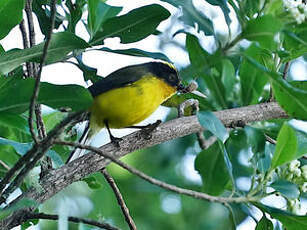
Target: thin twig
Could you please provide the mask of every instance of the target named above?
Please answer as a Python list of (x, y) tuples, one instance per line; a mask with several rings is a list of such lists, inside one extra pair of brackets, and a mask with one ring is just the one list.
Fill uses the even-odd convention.
[(10, 170), (10, 168), (6, 163), (1, 160), (0, 159), (0, 163), (6, 170)]
[(52, 0), (51, 7), (51, 14), (50, 18), (51, 18), (50, 28), (48, 33), (46, 37), (46, 40), (44, 45), (43, 52), (40, 63), (38, 72), (35, 83), (34, 90), (33, 94), (31, 98), (29, 112), (29, 125), (33, 139), (37, 144), (38, 140), (34, 131), (33, 124), (33, 118), (35, 107), (36, 101), (38, 97), (39, 91), (40, 82), (42, 70), (47, 57), (48, 47), (49, 47), (52, 35), (55, 22), (56, 8), (56, 0)]
[(284, 68), (283, 73), (282, 77), (283, 75), (283, 79), (286, 79), (290, 65), (290, 61), (286, 62)]
[[(0, 204), (4, 202), (7, 196), (19, 185), (30, 170), (34, 167), (37, 162), (52, 145), (55, 138), (56, 138), (62, 133), (64, 129), (68, 124), (72, 123), (76, 120), (79, 120), (79, 118), (84, 112), (76, 112), (68, 116), (63, 120), (54, 128), (49, 132), (47, 137), (43, 141), (38, 144), (34, 144), (32, 148), (16, 162), (12, 168), (7, 172), (3, 178), (0, 183)], [(3, 191), (6, 186), (18, 171), (22, 169), (24, 168), (16, 177), (15, 179), (3, 193)]]
[[(23, 43), (23, 45), (24, 49), (30, 48), (29, 47), (29, 43), (27, 35), (27, 32), (25, 26), (25, 22), (23, 18), (19, 25), (20, 30), (21, 32)], [(26, 62), (26, 68), (27, 72), (26, 76), (29, 77), (33, 76), (33, 72), (31, 64), (32, 63)]]
[(101, 172), (112, 189), (116, 197), (118, 203), (121, 209), (127, 223), (130, 229), (131, 230), (137, 230), (137, 228), (129, 212), (129, 210), (125, 203), (125, 202), (121, 193), (114, 180), (110, 174), (109, 174), (105, 168), (101, 170)]
[(272, 138), (269, 136), (265, 134), (265, 136), (266, 140), (272, 144), (276, 145), (277, 141)]
[(54, 144), (66, 145), (89, 150), (110, 160), (128, 171), (133, 174), (136, 175), (152, 184), (156, 185), (167, 190), (199, 199), (208, 201), (212, 202), (225, 203), (234, 203), (251, 202), (255, 202), (259, 199), (255, 197), (222, 197), (212, 196), (205, 193), (195, 191), (178, 187), (161, 181), (149, 176), (142, 172), (124, 163), (113, 156), (100, 150), (100, 149), (90, 146), (72, 142), (60, 141), (55, 141)]
[[(107, 223), (101, 222), (96, 221), (78, 217), (73, 217), (69, 216), (68, 219), (68, 221), (76, 223), (82, 223), (100, 228), (110, 230), (120, 230), (120, 229), (111, 225)], [(24, 222), (28, 220), (38, 219), (53, 220), (58, 220), (60, 216), (56, 215), (47, 214), (43, 213), (28, 212), (23, 216)]]

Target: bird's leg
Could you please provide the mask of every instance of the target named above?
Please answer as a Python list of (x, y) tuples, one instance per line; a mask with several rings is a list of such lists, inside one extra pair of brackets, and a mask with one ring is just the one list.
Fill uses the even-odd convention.
[(161, 120), (158, 120), (154, 123), (142, 126), (129, 126), (125, 128), (132, 128), (141, 129), (142, 135), (143, 135), (145, 139), (150, 139), (151, 137), (151, 135), (152, 131), (156, 129), (162, 122)]
[(114, 137), (111, 132), (109, 126), (108, 122), (106, 119), (104, 122), (106, 127), (111, 141), (116, 147), (120, 147), (119, 142), (122, 141), (122, 138)]

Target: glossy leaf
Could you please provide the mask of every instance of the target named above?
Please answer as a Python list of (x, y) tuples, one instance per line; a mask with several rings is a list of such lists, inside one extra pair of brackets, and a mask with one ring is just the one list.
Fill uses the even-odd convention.
[(72, 2), (72, 0), (67, 0), (65, 3), (66, 7), (69, 9), (69, 13), (66, 12), (66, 16), (68, 21), (67, 31), (74, 33), (75, 33), (75, 29), (77, 24), (80, 20), (82, 16), (82, 10), (85, 4), (86, 4), (86, 0), (80, 0), (74, 1), (74, 5)]
[(300, 119), (307, 120), (307, 91), (296, 87), (293, 87), (290, 83), (283, 79), (278, 74), (274, 72), (269, 70), (252, 58), (245, 56), (245, 57), (249, 62), (260, 70), (272, 81), (273, 91), (277, 101), (286, 112), (290, 115), (296, 118)]
[(227, 4), (227, 0), (207, 0), (207, 2), (211, 4), (216, 6), (220, 6), (220, 7), (223, 12), (225, 20), (228, 26), (230, 25), (231, 21), (231, 19), (229, 15), (230, 13), (230, 11)]
[(171, 4), (178, 8), (182, 8), (183, 15), (180, 18), (184, 23), (193, 27), (195, 27), (195, 23), (197, 23), (199, 31), (203, 31), (206, 35), (213, 35), (214, 33), (213, 24), (211, 20), (205, 15), (196, 9), (193, 4), (192, 0), (161, 0)]
[(300, 193), (299, 189), (298, 189), (296, 184), (290, 182), (285, 180), (280, 179), (270, 184), (270, 188), (271, 187), (282, 194), (284, 196), (290, 199), (295, 199), (299, 197)]
[(102, 78), (97, 75), (97, 69), (89, 66), (84, 63), (83, 60), (82, 54), (81, 54), (77, 56), (76, 59), (78, 63), (79, 64), (75, 64), (83, 73), (83, 77), (85, 81), (92, 81), (90, 82), (94, 83), (100, 80)]
[(234, 87), (237, 80), (235, 74), (235, 69), (232, 63), (229, 59), (224, 59), (222, 60), (222, 64), (221, 79), (223, 84), (225, 88), (225, 97), (228, 99), (232, 97), (234, 93)]
[[(56, 62), (63, 59), (67, 54), (76, 49), (83, 49), (89, 46), (85, 41), (71, 33), (67, 32), (61, 32), (53, 34), (48, 51), (46, 63), (49, 64)], [(0, 54), (0, 74), (5, 74), (13, 70), (20, 65), (25, 62), (30, 61), (34, 61), (39, 62), (43, 52), (44, 41), (43, 43), (37, 45), (27, 49), (19, 50), (13, 50)]]
[(163, 60), (167, 62), (171, 63), (171, 62), (167, 56), (162, 53), (158, 52), (150, 52), (139, 49), (134, 48), (126, 49), (118, 49), (114, 50), (106, 47), (104, 47), (98, 50), (114, 53), (120, 54), (134, 56), (139, 57), (143, 57), (157, 59)]
[(258, 17), (249, 21), (248, 22), (246, 27), (243, 31), (243, 32), (242, 36), (247, 39), (251, 41), (257, 41), (263, 48), (267, 48), (268, 49), (273, 50), (277, 48), (277, 43), (274, 39), (274, 35), (281, 30), (282, 26), (281, 22), (276, 18), (271, 15), (263, 15), (265, 16)]
[[(240, 81), (241, 91), (241, 96), (243, 105), (255, 104), (259, 102), (259, 97), (262, 95), (265, 84), (268, 82), (268, 78), (264, 75), (262, 71), (258, 69), (248, 62), (248, 60), (243, 60), (239, 70)], [(260, 48), (253, 43), (245, 52), (245, 54), (261, 63), (265, 65), (272, 65), (271, 60), (273, 59), (272, 54), (265, 50)]]
[(0, 210), (0, 220), (2, 220), (6, 217), (8, 216), (15, 211), (25, 208), (30, 207), (36, 206), (38, 205), (37, 202), (31, 199), (25, 198), (23, 198), (17, 201), (9, 207), (3, 210)]
[(91, 39), (90, 44), (94, 45), (101, 44), (104, 39), (112, 37), (118, 37), (121, 39), (121, 43), (130, 43), (139, 41), (147, 37), (155, 32), (157, 27), (163, 20), (167, 19), (170, 15), (169, 11), (163, 7), (156, 4), (152, 4), (135, 9), (131, 11), (126, 14), (116, 17), (110, 18), (102, 24), (102, 31), (97, 32), (95, 36)]
[[(90, 106), (92, 102), (92, 98), (88, 90), (78, 85), (54, 85), (46, 82), (42, 82), (40, 86), (40, 90), (37, 102), (41, 104), (44, 104), (56, 109), (65, 108), (70, 109), (76, 111), (85, 110)], [(0, 88), (0, 112), (3, 111), (13, 113), (21, 113), (27, 110), (29, 106), (31, 95), (32, 97), (35, 81), (36, 80), (28, 78), (23, 80), (19, 79), (10, 80), (9, 84), (7, 84), (5, 88)], [(11, 100), (7, 100), (8, 97)], [(17, 92), (13, 94), (12, 92)]]
[(208, 62), (211, 58), (208, 52), (203, 49), (200, 44), (197, 37), (191, 34), (187, 34), (186, 41), (186, 47), (188, 51), (190, 61), (197, 77), (201, 76), (204, 79), (207, 86), (215, 101), (223, 108), (227, 108), (227, 105), (225, 97), (225, 90), (220, 76), (215, 75), (211, 70), (212, 64)]
[(89, 177), (87, 177), (82, 180), (82, 181), (86, 182), (89, 187), (89, 188), (93, 189), (97, 189), (101, 188), (102, 184), (95, 178), (97, 177), (91, 176)]
[[(45, 36), (49, 33), (50, 27), (50, 21), (51, 23), (50, 14), (51, 16), (50, 8), (46, 7), (48, 2), (45, 0), (34, 0), (36, 1), (32, 1), (32, 7), (33, 11), (37, 17), (41, 31)], [(55, 20), (55, 24), (54, 26), (57, 30), (62, 23), (64, 18), (58, 13), (56, 13)]]
[(305, 26), (305, 28), (303, 30), (299, 31), (290, 31), (286, 30), (282, 32), (284, 32), (284, 46), (287, 53), (288, 51), (289, 55), (284, 58), (283, 59), (284, 62), (286, 62), (297, 58), (307, 53), (307, 44), (306, 40), (307, 34), (307, 26)]
[(278, 135), (276, 147), (272, 162), (271, 168), (273, 169), (277, 167), (278, 166), (296, 159), (297, 145), (297, 138), (295, 132), (291, 126), (290, 126), (286, 123), (284, 123)]
[(299, 230), (307, 229), (307, 217), (306, 215), (302, 216), (295, 215), (291, 213), (275, 208), (267, 206), (260, 204), (256, 204), (256, 206), (262, 210), (264, 212), (265, 212), (269, 213), (271, 217), (279, 220), (287, 230)]
[(264, 213), (263, 216), (257, 224), (256, 229), (254, 230), (273, 230), (274, 228), (272, 221), (267, 218), (266, 217)]
[(22, 19), (22, 14), (24, 6), (24, 0), (4, 0), (0, 1), (0, 40), (6, 36), (14, 26), (16, 26)]
[(214, 135), (218, 138), (224, 143), (229, 136), (229, 135), (225, 127), (222, 123), (212, 112), (205, 111), (201, 111), (196, 114), (201, 125), (208, 130)]
[(103, 23), (108, 19), (116, 16), (122, 9), (122, 7), (117, 7), (108, 5), (102, 1), (100, 0), (89, 0), (88, 3), (88, 21), (87, 28), (91, 38), (100, 30)]
[(9, 145), (13, 147), (19, 155), (23, 155), (31, 148), (32, 144), (30, 143), (21, 143), (7, 139), (0, 137), (0, 145)]
[(200, 174), (202, 178), (203, 182), (203, 191), (209, 194), (214, 195), (219, 195), (224, 191), (225, 187), (229, 180), (229, 176), (228, 171), (226, 167), (224, 159), (223, 152), (218, 142), (216, 142), (208, 148), (199, 153), (195, 161), (195, 168)]
[(23, 117), (19, 115), (6, 113), (5, 112), (1, 112), (0, 115), (0, 129), (7, 128), (14, 129), (16, 132), (21, 133), (28, 135), (30, 135), (28, 124), (27, 120)]

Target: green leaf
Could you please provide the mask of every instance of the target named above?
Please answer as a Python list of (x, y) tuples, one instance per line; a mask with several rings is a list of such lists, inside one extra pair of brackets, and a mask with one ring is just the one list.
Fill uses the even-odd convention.
[[(50, 17), (51, 13), (47, 6), (50, 1), (42, 0), (34, 0), (36, 1), (32, 1), (32, 7), (33, 11), (36, 15), (39, 23), (40, 28), (43, 34), (46, 36), (49, 32), (50, 27), (51, 19)], [(64, 18), (58, 13), (56, 13), (55, 19), (55, 23), (54, 28), (56, 29), (60, 28), (59, 27), (63, 22)]]
[(272, 86), (275, 98), (281, 106), (287, 113), (295, 118), (307, 120), (307, 103), (306, 99), (307, 93), (306, 84), (307, 86), (307, 81), (295, 82), (289, 82), (276, 79), (279, 81), (273, 82)]
[(225, 20), (228, 26), (230, 25), (231, 21), (231, 19), (229, 15), (230, 13), (230, 11), (227, 4), (227, 0), (208, 0), (206, 1), (212, 5), (219, 6), (220, 6), (220, 7), (223, 12)]
[(273, 91), (277, 101), (286, 112), (290, 115), (298, 119), (307, 120), (307, 91), (305, 90), (294, 87), (290, 83), (283, 79), (275, 72), (269, 70), (259, 63), (252, 58), (245, 56), (246, 59), (252, 64), (264, 73), (268, 77), (272, 80)]
[[(243, 105), (255, 104), (259, 102), (259, 97), (262, 95), (264, 87), (268, 81), (268, 77), (264, 76), (263, 72), (255, 67), (251, 64), (250, 64), (248, 60), (243, 60), (239, 70), (240, 81), (241, 91), (241, 96)], [(261, 63), (266, 66), (272, 66), (273, 64), (271, 60), (273, 60), (271, 53), (264, 49), (260, 48), (253, 43), (245, 52), (245, 54)]]
[(201, 111), (196, 114), (201, 125), (208, 130), (214, 135), (218, 138), (224, 143), (227, 139), (229, 136), (229, 135), (226, 129), (222, 123), (212, 112), (205, 111)]
[(23, 117), (19, 115), (6, 113), (7, 112), (1, 112), (0, 115), (0, 129), (6, 128), (13, 129), (17, 132), (20, 133), (27, 134), (25, 135), (30, 135), (28, 124), (27, 120)]
[(97, 69), (89, 66), (84, 63), (83, 61), (82, 54), (81, 54), (77, 56), (76, 59), (78, 63), (79, 64), (75, 64), (83, 73), (83, 77), (85, 81), (86, 81), (90, 80), (93, 84), (101, 79), (101, 77), (97, 75)]
[(10, 31), (10, 30), (18, 24), (19, 24), (22, 19), (22, 13), (24, 6), (24, 0), (4, 0), (0, 1), (0, 40), (6, 36)]
[(286, 123), (285, 122), (279, 133), (277, 138), (277, 142), (275, 152), (273, 157), (272, 162), (271, 168), (273, 169), (277, 167), (278, 166), (296, 159), (297, 145), (297, 138), (294, 129)]
[(281, 60), (283, 60), (285, 62), (295, 59), (307, 53), (307, 44), (306, 40), (307, 34), (307, 26), (305, 26), (303, 30), (299, 31), (294, 31), (294, 32), (286, 30), (282, 31), (284, 32), (284, 45), (285, 51), (286, 51), (290, 54)]
[(89, 188), (93, 189), (97, 189), (101, 188), (102, 184), (93, 176), (89, 176), (91, 177), (87, 177), (81, 180), (85, 182), (86, 182), (89, 187)]
[[(85, 41), (71, 33), (67, 32), (61, 32), (53, 34), (48, 51), (47, 59), (45, 64), (50, 64), (58, 61), (63, 59), (67, 54), (76, 49), (83, 49), (89, 47), (89, 46)], [(0, 54), (0, 74), (5, 74), (13, 70), (17, 67), (23, 63), (27, 61), (33, 61), (38, 62), (41, 57), (43, 53), (44, 42), (42, 43), (27, 49), (19, 50), (13, 50)]]
[(116, 7), (108, 5), (102, 1), (100, 0), (89, 0), (88, 3), (88, 21), (87, 28), (91, 38), (93, 38), (96, 33), (100, 30), (103, 23), (108, 19), (116, 16), (122, 9), (122, 7)]
[(225, 88), (225, 97), (229, 99), (230, 98), (231, 98), (234, 93), (234, 87), (237, 80), (236, 81), (235, 69), (232, 63), (229, 59), (224, 59), (222, 60), (222, 64), (221, 79), (223, 84)]
[(149, 5), (135, 9), (127, 13), (127, 14), (116, 17), (110, 18), (103, 23), (102, 27), (102, 31), (97, 32), (95, 36), (90, 40), (90, 44), (95, 45), (100, 44), (104, 39), (112, 37), (118, 37), (121, 39), (121, 43), (130, 43), (142, 40), (156, 31), (156, 29), (160, 22), (168, 18), (170, 14), (168, 10), (161, 6), (156, 4), (151, 4), (153, 5)]
[(229, 176), (228, 171), (226, 167), (223, 154), (223, 150), (218, 142), (216, 142), (208, 148), (199, 153), (195, 161), (195, 168), (200, 174), (202, 178), (203, 182), (203, 191), (209, 194), (213, 195), (217, 195), (221, 194), (224, 190), (229, 180)]
[(195, 27), (195, 22), (198, 26), (198, 32), (202, 31), (207, 35), (214, 35), (213, 23), (212, 22), (208, 17), (196, 9), (193, 4), (192, 0), (163, 0), (161, 1), (167, 2), (173, 5), (178, 8), (182, 8), (182, 12), (183, 14), (179, 19), (183, 21), (184, 23), (193, 27)]
[[(51, 107), (57, 109), (68, 108), (74, 111), (79, 111), (87, 109), (92, 103), (92, 98), (88, 90), (78, 85), (56, 85), (45, 82), (41, 82), (40, 86), (40, 90), (37, 102)], [(5, 88), (4, 87), (0, 88), (0, 112), (3, 111), (13, 113), (21, 113), (27, 110), (29, 106), (31, 95), (32, 97), (35, 81), (33, 78), (23, 79), (15, 79), (9, 82)], [(8, 97), (11, 100), (7, 100)]]
[(19, 155), (24, 155), (32, 146), (32, 144), (30, 143), (21, 143), (7, 139), (0, 137), (0, 145), (9, 145), (13, 147)]
[(290, 182), (282, 179), (280, 179), (270, 184), (270, 188), (271, 187), (282, 194), (284, 196), (290, 199), (295, 199), (299, 197), (300, 193), (299, 189), (298, 189), (296, 184)]
[(25, 208), (30, 207), (36, 206), (38, 205), (36, 201), (31, 199), (25, 198), (22, 199), (13, 204), (9, 207), (4, 210), (1, 210), (0, 208), (0, 220), (2, 220), (15, 211)]
[(251, 41), (257, 41), (263, 48), (267, 48), (268, 49), (273, 50), (277, 48), (277, 43), (278, 42), (274, 41), (274, 36), (281, 30), (282, 26), (282, 24), (278, 19), (271, 15), (263, 15), (265, 16), (258, 17), (255, 19), (249, 20), (246, 27), (243, 31), (242, 36), (247, 39)]
[(126, 49), (121, 49), (113, 50), (109, 48), (105, 47), (102, 48), (98, 50), (114, 53), (120, 54), (134, 56), (139, 57), (143, 57), (157, 59), (163, 60), (168, 62), (171, 63), (170, 59), (165, 55), (163, 53), (157, 52), (150, 52), (134, 48)]
[(216, 75), (211, 71), (212, 63), (209, 61), (215, 58), (208, 54), (209, 53), (202, 48), (197, 37), (188, 33), (187, 32), (186, 43), (186, 47), (188, 51), (190, 61), (194, 70), (194, 74), (198, 77), (200, 76), (204, 79), (207, 86), (215, 101), (223, 108), (227, 108), (227, 104), (225, 98), (225, 90), (220, 76)]
[(85, 4), (86, 4), (86, 0), (80, 0), (74, 1), (75, 3), (73, 4), (71, 0), (67, 0), (65, 3), (65, 4), (69, 10), (69, 14), (68, 12), (64, 12), (66, 13), (66, 17), (68, 21), (67, 31), (74, 33), (75, 33), (75, 28), (77, 24), (80, 20), (82, 16), (82, 10)]
[(263, 214), (263, 216), (259, 222), (258, 222), (255, 230), (273, 230), (274, 228), (273, 224), (270, 220), (266, 218), (265, 214)]
[(65, 113), (59, 112), (60, 111), (55, 111), (48, 114), (44, 114), (43, 116), (43, 120), (45, 125), (46, 130), (49, 131), (56, 126), (59, 122), (65, 118)]
[(256, 204), (256, 206), (264, 212), (266, 212), (270, 214), (272, 218), (278, 219), (283, 225), (287, 230), (300, 230), (307, 229), (307, 216), (301, 216), (295, 215), (291, 213), (275, 208), (263, 205), (259, 203)]

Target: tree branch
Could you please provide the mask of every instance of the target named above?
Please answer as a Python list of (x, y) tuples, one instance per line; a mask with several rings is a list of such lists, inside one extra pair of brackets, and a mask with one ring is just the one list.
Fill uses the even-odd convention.
[(108, 173), (106, 169), (102, 169), (101, 172), (112, 189), (116, 197), (118, 203), (121, 209), (127, 223), (130, 229), (131, 230), (137, 230), (137, 228), (129, 212), (129, 210), (125, 203), (120, 191), (111, 175)]
[[(70, 217), (72, 216), (68, 217), (68, 221), (76, 223), (82, 223), (100, 228), (108, 230), (122, 230), (118, 228), (111, 225), (107, 223), (99, 222), (96, 221), (83, 218), (75, 217)], [(37, 219), (54, 220), (58, 220), (59, 218), (59, 216), (58, 215), (54, 215), (42, 213), (28, 212), (26, 212), (23, 217), (24, 221), (22, 222), (26, 222), (28, 220)]]
[[(51, 3), (51, 20), (49, 32), (47, 35), (43, 50), (43, 53), (41, 58), (38, 72), (36, 78), (33, 95), (32, 95), (30, 103), (29, 112), (29, 116), (28, 123), (29, 121), (29, 126), (33, 140), (34, 140), (37, 144), (38, 140), (34, 131), (33, 123), (33, 119), (35, 108), (36, 101), (38, 97), (39, 92), (39, 88), (42, 70), (47, 57), (47, 53), (50, 43), (52, 35), (55, 22), (56, 8), (56, 0), (52, 0)], [(29, 22), (30, 37), (34, 36), (36, 35), (31, 34), (31, 30), (33, 30), (32, 32), (34, 33), (34, 28), (31, 28)], [(32, 17), (32, 9), (30, 8), (29, 11), (31, 10), (31, 12), (29, 12), (29, 15), (31, 14), (31, 18)], [(29, 7), (31, 7), (31, 0), (28, 3)], [(30, 38), (30, 43), (32, 46), (31, 40)], [(32, 23), (33, 23), (33, 19), (32, 19)]]
[[(51, 170), (41, 180), (41, 186), (39, 189), (33, 188), (18, 198), (25, 197), (36, 200), (39, 204), (48, 199), (72, 183), (80, 180), (91, 173), (96, 172), (107, 166), (111, 161), (96, 154), (89, 153), (55, 170)], [(127, 154), (139, 149), (143, 149), (170, 140), (195, 133), (204, 129), (200, 125), (196, 116), (191, 116), (189, 117), (183, 117), (163, 123), (152, 132), (152, 138), (148, 140), (143, 139), (140, 130), (124, 137), (119, 149), (110, 143), (99, 148), (101, 152), (105, 153), (112, 156), (117, 159)], [(274, 102), (267, 103), (220, 111), (214, 112), (214, 113), (222, 122), (225, 126), (229, 127), (239, 122), (248, 123), (258, 121), (288, 117), (284, 111)], [(19, 223), (16, 217), (17, 213), (0, 222), (0, 225), (12, 227)]]

